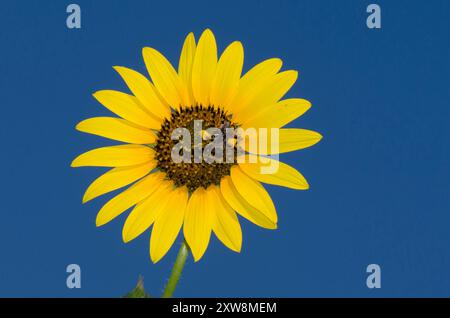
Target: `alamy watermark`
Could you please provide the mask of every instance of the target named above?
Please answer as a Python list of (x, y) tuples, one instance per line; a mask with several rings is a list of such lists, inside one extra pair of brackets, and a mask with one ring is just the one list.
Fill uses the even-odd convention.
[[(211, 127), (203, 130), (203, 120), (193, 120), (193, 137), (189, 129), (182, 127), (177, 128), (172, 131), (171, 139), (178, 142), (173, 147), (171, 151), (171, 158), (174, 163), (200, 163), (205, 162), (209, 164), (218, 163), (261, 163), (260, 170), (261, 174), (272, 174), (277, 172), (279, 167), (279, 128), (248, 128), (244, 130), (243, 128), (229, 128), (222, 129)], [(246, 150), (250, 153), (257, 153), (263, 156), (258, 156), (246, 155)], [(207, 142), (205, 146), (204, 141)]]
[(69, 4), (66, 9), (66, 13), (70, 13), (69, 14), (66, 19), (66, 24), (67, 28), (72, 29), (80, 29), (81, 27), (81, 9), (79, 5), (77, 4)]
[(369, 275), (366, 280), (366, 286), (370, 289), (372, 289), (377, 288), (377, 289), (381, 288), (381, 267), (377, 264), (369, 264), (366, 269), (366, 272), (370, 274)]
[(371, 4), (367, 6), (367, 13), (371, 14), (367, 17), (366, 24), (369, 29), (380, 29), (381, 27), (381, 7), (377, 4)]
[(77, 288), (77, 289), (81, 288), (81, 269), (79, 265), (77, 264), (69, 264), (66, 268), (66, 272), (70, 274), (66, 277), (66, 284), (67, 288), (72, 289)]

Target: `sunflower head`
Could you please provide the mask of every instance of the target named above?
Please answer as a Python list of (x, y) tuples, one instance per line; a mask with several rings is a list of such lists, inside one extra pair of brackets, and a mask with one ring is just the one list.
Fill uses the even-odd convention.
[[(157, 133), (158, 138), (154, 147), (155, 151), (155, 157), (157, 161), (157, 168), (166, 173), (167, 179), (172, 180), (176, 187), (186, 186), (192, 194), (197, 188), (202, 187), (206, 189), (212, 184), (219, 185), (222, 178), (229, 175), (231, 167), (235, 164), (234, 161), (226, 163), (225, 152), (222, 151), (221, 160), (210, 162), (206, 161), (203, 155), (209, 141), (216, 137), (207, 135), (206, 131), (211, 128), (215, 128), (219, 130), (222, 136), (226, 136), (226, 128), (237, 128), (237, 125), (232, 122), (232, 115), (227, 114), (224, 110), (219, 107), (196, 105), (197, 106), (182, 107), (173, 111), (169, 119), (165, 119), (160, 130)], [(189, 160), (185, 162), (174, 162), (172, 153), (176, 146), (177, 141), (173, 139), (174, 131), (180, 127), (186, 129), (188, 133), (190, 146), (186, 148), (180, 149), (182, 155), (186, 152)], [(201, 125), (198, 130), (199, 134), (199, 143), (195, 142), (196, 125)], [(195, 160), (196, 147), (201, 155), (197, 161)], [(226, 149), (227, 140), (222, 139), (222, 149)]]
[[(80, 131), (119, 141), (125, 144), (94, 149), (79, 156), (72, 162), (72, 167), (99, 166), (112, 168), (89, 185), (82, 200), (86, 202), (106, 193), (128, 186), (128, 188), (114, 197), (103, 206), (97, 216), (96, 225), (103, 225), (133, 207), (125, 222), (122, 235), (125, 242), (131, 241), (151, 227), (150, 255), (153, 262), (159, 261), (167, 252), (177, 237), (181, 229), (196, 261), (202, 257), (208, 245), (212, 232), (231, 250), (240, 252), (242, 244), (242, 232), (237, 214), (263, 228), (276, 229), (278, 219), (274, 204), (261, 182), (297, 189), (308, 189), (308, 183), (296, 169), (269, 156), (309, 147), (321, 140), (321, 135), (307, 129), (281, 128), (310, 109), (310, 102), (300, 98), (282, 99), (297, 79), (297, 71), (280, 71), (283, 62), (276, 58), (265, 60), (252, 68), (242, 76), (244, 56), (242, 43), (236, 41), (230, 44), (218, 58), (216, 42), (213, 33), (208, 28), (202, 34), (197, 44), (192, 32), (188, 35), (182, 48), (177, 71), (163, 55), (153, 48), (143, 48), (143, 58), (151, 80), (140, 73), (125, 67), (114, 67), (129, 88), (130, 94), (107, 89), (94, 93), (94, 98), (119, 117), (95, 117), (80, 122), (76, 128)], [(246, 144), (242, 134), (236, 132), (252, 132), (258, 142), (252, 146)], [(267, 130), (276, 131), (276, 134), (266, 134)]]

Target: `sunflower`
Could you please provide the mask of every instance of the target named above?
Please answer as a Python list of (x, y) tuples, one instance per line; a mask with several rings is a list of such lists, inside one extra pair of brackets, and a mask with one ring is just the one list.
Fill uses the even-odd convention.
[[(321, 139), (321, 135), (310, 130), (287, 128), (281, 128), (307, 111), (311, 105), (307, 100), (295, 98), (281, 100), (297, 80), (298, 73), (294, 70), (280, 71), (283, 62), (277, 58), (268, 59), (256, 65), (241, 77), (244, 58), (243, 45), (236, 40), (223, 51), (219, 59), (215, 38), (211, 30), (205, 29), (197, 43), (192, 32), (186, 37), (181, 53), (177, 71), (163, 55), (153, 48), (145, 47), (142, 52), (151, 81), (141, 74), (129, 68), (118, 66), (114, 67), (128, 87), (132, 94), (111, 90), (102, 90), (93, 94), (97, 101), (119, 117), (95, 117), (80, 122), (75, 129), (125, 143), (120, 145), (98, 148), (82, 154), (73, 160), (71, 167), (94, 166), (113, 168), (93, 181), (84, 194), (83, 203), (125, 186), (129, 187), (106, 203), (99, 212), (96, 219), (96, 226), (102, 226), (133, 207), (125, 222), (122, 235), (124, 242), (129, 242), (153, 226), (150, 239), (150, 257), (153, 262), (158, 262), (168, 251), (183, 228), (184, 236), (196, 262), (205, 254), (212, 231), (222, 243), (233, 251), (240, 252), (242, 243), (242, 233), (237, 214), (265, 229), (277, 229), (277, 213), (270, 196), (260, 182), (303, 190), (309, 188), (307, 181), (295, 168), (271, 158), (260, 159), (264, 155), (272, 155), (310, 147)], [(240, 162), (208, 163), (204, 161), (191, 163), (175, 163), (170, 156), (175, 142), (170, 136), (176, 128), (191, 129), (195, 120), (201, 120), (204, 128), (279, 128), (277, 147), (246, 149), (246, 157), (255, 160)], [(275, 163), (279, 169), (269, 174), (261, 172), (263, 167)]]

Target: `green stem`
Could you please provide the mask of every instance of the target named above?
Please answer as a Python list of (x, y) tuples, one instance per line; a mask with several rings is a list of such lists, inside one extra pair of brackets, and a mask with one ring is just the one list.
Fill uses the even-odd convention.
[(184, 266), (186, 262), (187, 258), (189, 254), (189, 249), (186, 241), (183, 241), (179, 251), (174, 265), (170, 276), (164, 291), (161, 298), (171, 298), (174, 292), (181, 275)]

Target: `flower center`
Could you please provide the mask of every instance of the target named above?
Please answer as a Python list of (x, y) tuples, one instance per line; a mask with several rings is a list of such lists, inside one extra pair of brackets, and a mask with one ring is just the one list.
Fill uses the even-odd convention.
[[(186, 186), (191, 193), (200, 187), (206, 188), (212, 184), (220, 185), (220, 180), (225, 176), (230, 175), (230, 169), (235, 164), (235, 160), (226, 160), (226, 146), (230, 147), (226, 132), (227, 128), (238, 128), (237, 124), (232, 122), (232, 115), (227, 113), (219, 107), (210, 106), (206, 107), (200, 106), (196, 106), (182, 107), (178, 110), (174, 110), (171, 115), (170, 119), (165, 119), (158, 133), (158, 138), (154, 148), (156, 153), (157, 168), (166, 173), (168, 179), (172, 180), (177, 187)], [(220, 156), (221, 160), (209, 161), (203, 156), (204, 152), (214, 141), (219, 142), (222, 149)], [(175, 153), (183, 157), (184, 161), (174, 160), (174, 147), (182, 141), (174, 137), (180, 128), (187, 132), (190, 140), (183, 140), (184, 146), (179, 148)], [(216, 133), (221, 131), (222, 139), (215, 140), (219, 136), (211, 135), (206, 131), (210, 128), (215, 128)], [(236, 155), (236, 147), (232, 144), (233, 155)], [(211, 153), (215, 156), (220, 152), (216, 153), (214, 148)], [(198, 127), (199, 122), (202, 126), (199, 134)], [(198, 156), (199, 152), (201, 155), (200, 159)]]

